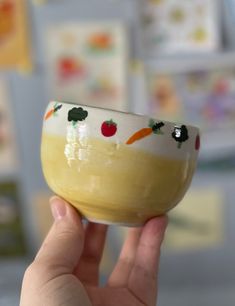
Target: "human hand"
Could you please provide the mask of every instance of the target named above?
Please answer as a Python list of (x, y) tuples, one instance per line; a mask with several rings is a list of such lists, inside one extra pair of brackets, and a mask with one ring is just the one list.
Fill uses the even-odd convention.
[(99, 287), (99, 267), (103, 251), (107, 229), (106, 225), (97, 224), (89, 222), (85, 229), (75, 209), (58, 197), (52, 197), (51, 202), (52, 213), (55, 221), (35, 259), (26, 271), (24, 277), (22, 288), (20, 306), (125, 306), (155, 306), (157, 297), (157, 280), (160, 252), (160, 248), (167, 223), (167, 217), (157, 217), (149, 221), (141, 228), (133, 228), (129, 230), (127, 238), (122, 249), (117, 263), (105, 287)]

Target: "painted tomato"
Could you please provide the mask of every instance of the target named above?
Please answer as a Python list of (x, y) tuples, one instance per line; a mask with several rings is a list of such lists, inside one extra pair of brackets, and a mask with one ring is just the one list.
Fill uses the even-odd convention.
[(117, 131), (117, 125), (111, 118), (111, 120), (103, 122), (101, 127), (101, 131), (103, 135), (103, 136), (107, 137), (111, 137), (115, 135)]
[(200, 148), (200, 137), (198, 134), (195, 141), (195, 149), (198, 151)]

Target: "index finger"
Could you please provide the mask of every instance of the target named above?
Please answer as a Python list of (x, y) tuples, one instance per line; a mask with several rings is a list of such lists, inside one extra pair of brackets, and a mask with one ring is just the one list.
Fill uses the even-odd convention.
[(142, 301), (148, 305), (155, 305), (156, 301), (157, 287), (157, 280), (158, 270), (160, 255), (160, 249), (164, 236), (165, 231), (167, 224), (167, 216), (160, 216), (152, 219), (144, 226), (142, 234), (140, 238), (135, 260), (130, 276), (128, 284), (128, 288), (132, 291), (132, 293)]

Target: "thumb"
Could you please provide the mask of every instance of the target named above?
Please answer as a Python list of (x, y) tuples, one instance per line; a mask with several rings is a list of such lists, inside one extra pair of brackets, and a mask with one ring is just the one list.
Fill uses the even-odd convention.
[(80, 216), (70, 205), (58, 197), (57, 196), (50, 199), (52, 214), (54, 218), (54, 223), (35, 259), (35, 262), (39, 264), (47, 274), (47, 277), (54, 277), (65, 274), (72, 273), (76, 267), (83, 250), (84, 240), (84, 231)]

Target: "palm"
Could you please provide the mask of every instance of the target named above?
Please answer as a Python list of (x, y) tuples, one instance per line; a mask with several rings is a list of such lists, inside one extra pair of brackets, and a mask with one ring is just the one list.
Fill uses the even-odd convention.
[[(100, 305), (105, 306), (144, 306), (154, 306), (156, 303), (157, 281), (156, 277), (159, 259), (159, 251), (162, 238), (158, 233), (159, 229), (153, 226), (150, 221), (147, 227), (135, 229), (130, 229), (126, 240), (124, 244), (118, 261), (105, 287), (99, 287), (99, 266), (102, 256), (107, 228), (105, 225), (101, 225), (89, 223), (86, 229), (84, 250), (77, 267), (74, 272), (74, 279), (79, 287), (84, 287), (89, 297), (84, 294), (84, 298), (89, 306), (89, 298), (92, 305), (96, 306)], [(159, 239), (155, 238), (159, 235)]]
[[(88, 288), (88, 293), (91, 289), (90, 296), (91, 301), (94, 301), (92, 305), (97, 306), (95, 305), (111, 306), (109, 305), (116, 306), (144, 306), (149, 305), (151, 304), (146, 304), (138, 299), (128, 288), (123, 288), (119, 287), (121, 288), (107, 288), (101, 289), (97, 288), (97, 289), (92, 288), (92, 289)], [(100, 302), (96, 302), (98, 301), (102, 301), (102, 303)], [(150, 305), (154, 305), (156, 304), (152, 304)]]

